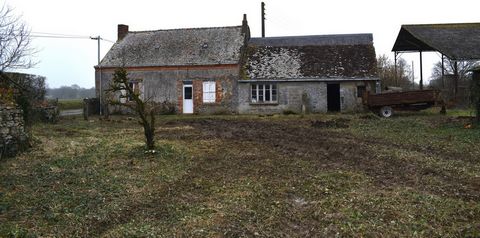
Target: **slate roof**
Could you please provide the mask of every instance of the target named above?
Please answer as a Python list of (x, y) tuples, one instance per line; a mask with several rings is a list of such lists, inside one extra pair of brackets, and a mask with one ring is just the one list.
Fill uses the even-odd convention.
[(329, 80), (342, 79), (354, 79), (356, 78), (377, 80), (376, 65), (376, 56), (373, 44), (373, 38), (372, 34), (346, 34), (344, 35), (289, 36), (283, 37), (251, 38), (247, 50), (247, 58), (244, 69), (244, 79), (273, 79), (277, 80), (282, 79), (325, 79)]
[(251, 44), (259, 46), (307, 46), (334, 45), (351, 45), (368, 44), (372, 44), (373, 40), (373, 36), (370, 34), (343, 34), (341, 35), (320, 35), (300, 36), (278, 37), (255, 38), (251, 38), (249, 42)]
[(165, 30), (129, 32), (123, 39), (115, 43), (100, 63), (101, 67), (117, 67), (121, 66), (130, 67), (169, 66), (200, 65), (237, 64), (240, 60), (240, 50), (244, 43), (244, 36), (241, 25), (231, 27), (195, 28)]
[(444, 54), (449, 58), (455, 60), (476, 60), (480, 59), (480, 23), (456, 23), (454, 24), (429, 24), (407, 25), (402, 25), (394, 45), (392, 51), (437, 51)]

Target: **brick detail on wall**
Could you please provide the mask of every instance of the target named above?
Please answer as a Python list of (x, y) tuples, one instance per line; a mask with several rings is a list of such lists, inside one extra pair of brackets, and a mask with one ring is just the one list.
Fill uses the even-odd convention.
[(192, 81), (193, 87), (193, 105), (194, 113), (196, 113), (198, 112), (198, 108), (202, 106), (203, 102), (203, 81), (199, 80), (194, 80)]
[[(194, 113), (199, 113), (200, 108), (204, 106), (212, 106), (221, 104), (224, 95), (222, 85), (222, 80), (215, 80), (215, 103), (203, 103), (203, 82), (209, 80), (192, 80), (193, 94), (193, 105)], [(182, 115), (183, 111), (183, 81), (178, 80), (177, 83), (177, 109), (178, 107), (177, 113)]]
[(178, 80), (177, 83), (177, 102), (178, 102), (177, 106), (178, 110), (177, 112), (178, 114), (182, 114), (183, 112), (183, 82), (180, 80)]
[(218, 104), (219, 102), (220, 104), (223, 98), (223, 91), (221, 83), (221, 80), (217, 80), (215, 81), (216, 85), (216, 98), (215, 102)]

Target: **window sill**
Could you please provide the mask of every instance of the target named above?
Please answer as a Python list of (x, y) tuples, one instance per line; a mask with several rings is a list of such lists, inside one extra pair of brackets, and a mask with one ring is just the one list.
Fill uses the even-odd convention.
[(278, 102), (250, 102), (250, 105), (255, 106), (270, 106), (268, 105), (274, 106), (278, 105)]

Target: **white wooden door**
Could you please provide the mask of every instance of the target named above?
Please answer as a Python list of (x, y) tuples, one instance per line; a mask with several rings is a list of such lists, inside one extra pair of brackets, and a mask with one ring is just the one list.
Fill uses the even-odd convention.
[(183, 88), (183, 113), (185, 114), (189, 114), (193, 113), (193, 90), (192, 85), (184, 85)]

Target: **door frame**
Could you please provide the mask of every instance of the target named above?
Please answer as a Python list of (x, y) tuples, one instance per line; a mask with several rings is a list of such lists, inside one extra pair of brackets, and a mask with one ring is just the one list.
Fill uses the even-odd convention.
[[(327, 83), (327, 112), (340, 112), (341, 110), (341, 87), (340, 83)], [(338, 93), (334, 93), (337, 94), (338, 94), (338, 101), (336, 102), (332, 102), (332, 101), (328, 99), (333, 96), (330, 94), (329, 96), (329, 86), (331, 87), (333, 87), (329, 85), (338, 85)], [(331, 88), (330, 92), (332, 90)], [(337, 104), (335, 105), (332, 104)], [(336, 106), (337, 105), (338, 105), (338, 107)], [(332, 100), (334, 100), (333, 98)], [(336, 110), (337, 109), (339, 110)]]
[[(194, 110), (193, 95), (193, 85), (191, 84), (184, 84), (182, 88), (182, 113), (185, 114), (192, 114)], [(187, 88), (191, 88), (192, 96), (191, 94), (191, 99), (185, 99), (185, 89)], [(186, 104), (186, 100), (190, 100), (191, 102), (191, 110), (187, 111), (186, 108), (187, 105), (188, 107), (188, 104)]]

